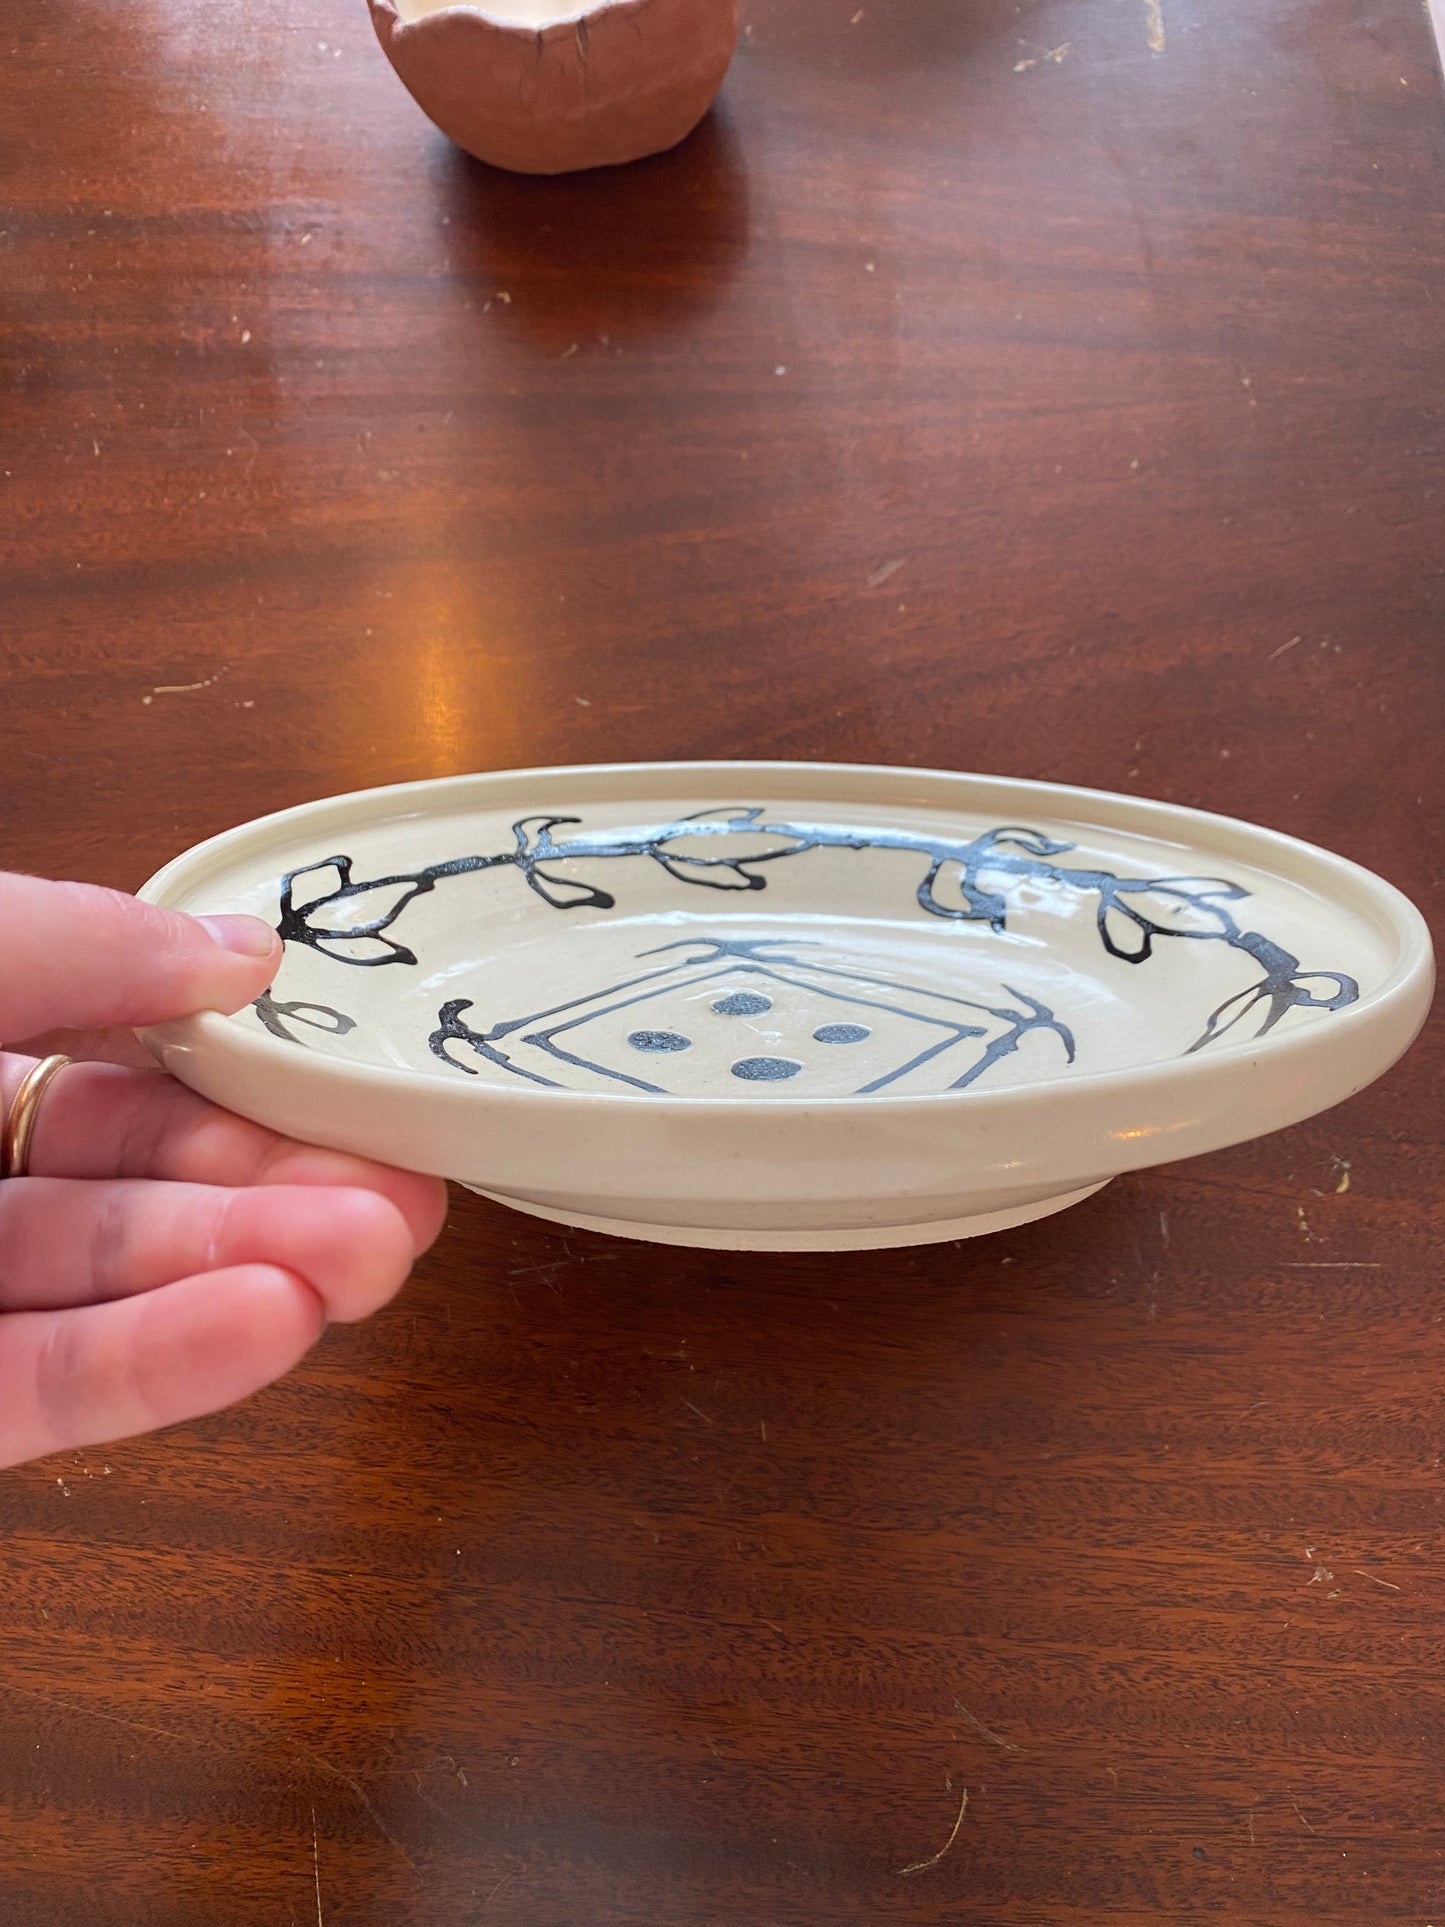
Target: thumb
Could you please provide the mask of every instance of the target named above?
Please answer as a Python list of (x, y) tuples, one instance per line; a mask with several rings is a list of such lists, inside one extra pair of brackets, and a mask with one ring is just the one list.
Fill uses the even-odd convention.
[(58, 1027), (82, 1028), (159, 1023), (204, 1010), (234, 1012), (265, 991), (278, 969), (283, 949), (276, 934), (258, 917), (234, 915), (194, 918), (94, 886), (0, 873), (0, 1039), (26, 1037)]

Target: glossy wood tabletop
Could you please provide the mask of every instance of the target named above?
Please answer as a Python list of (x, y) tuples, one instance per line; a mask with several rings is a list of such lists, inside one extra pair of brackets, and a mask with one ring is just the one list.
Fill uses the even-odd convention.
[[(360, 0), (31, 0), (0, 34), (0, 863), (131, 887), (183, 846), (255, 814), (354, 786), (520, 763), (746, 755), (930, 764), (1094, 784), (1233, 812), (1335, 847), (1442, 911), (1441, 650), (1445, 632), (1445, 106), (1419, 0), (753, 0), (717, 114), (674, 155), (596, 178), (526, 182), (464, 160), (424, 121), (383, 60)], [(858, 1257), (709, 1255), (561, 1233), (461, 1193), (436, 1253), (374, 1324), (332, 1332), (292, 1379), (215, 1420), (0, 1478), (0, 1915), (10, 1927), (1023, 1927), (1445, 1921), (1445, 1325), (1439, 1024), (1385, 1080), (1327, 1117), (1259, 1144), (1119, 1183), (1056, 1220), (977, 1242)]]

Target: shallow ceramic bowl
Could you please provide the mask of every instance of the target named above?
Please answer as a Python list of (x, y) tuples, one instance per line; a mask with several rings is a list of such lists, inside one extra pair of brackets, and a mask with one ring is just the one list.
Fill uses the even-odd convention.
[(1343, 859), (1253, 826), (1171, 806), (1058, 786), (901, 769), (738, 763), (602, 767), (495, 773), (358, 793), (279, 813), (206, 842), (163, 869), (141, 894), (188, 911), (252, 910), (277, 924), (287, 951), (272, 993), (234, 1018), (209, 1014), (145, 1033), (167, 1070), (206, 1095), (282, 1132), (457, 1179), (543, 1218), (650, 1239), (725, 1248), (840, 1249), (933, 1241), (1018, 1225), (1081, 1199), (1117, 1173), (1243, 1141), (1308, 1116), (1358, 1091), (1400, 1056), (1424, 1019), (1434, 975), (1424, 920), (1395, 889)]

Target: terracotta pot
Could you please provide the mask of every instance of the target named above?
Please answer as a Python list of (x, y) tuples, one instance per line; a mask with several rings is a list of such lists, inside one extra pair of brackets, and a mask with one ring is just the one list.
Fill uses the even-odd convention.
[(665, 150), (683, 139), (705, 115), (726, 73), (737, 38), (737, 0), (601, 0), (556, 18), (565, 0), (513, 0), (495, 14), (470, 5), (436, 6), (433, 0), (369, 0), (375, 31), (397, 74), (432, 121), (463, 149), (485, 162), (519, 173), (552, 174), (621, 163)]

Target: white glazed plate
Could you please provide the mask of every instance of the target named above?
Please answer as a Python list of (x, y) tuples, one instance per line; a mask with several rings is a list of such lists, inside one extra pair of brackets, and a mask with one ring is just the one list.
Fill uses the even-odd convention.
[(311, 1141), (450, 1177), (548, 1219), (655, 1240), (736, 1249), (845, 1249), (936, 1241), (1021, 1224), (1078, 1200), (1118, 1173), (1240, 1142), (1319, 1112), (1374, 1080), (1406, 1049), (1425, 1017), (1434, 978), (1424, 920), (1395, 889), (1343, 859), (1256, 827), (1162, 804), (1050, 785), (915, 770), (732, 762), (499, 772), (356, 793), (273, 815), (206, 842), (163, 869), (140, 894), (189, 912), (254, 911), (278, 926), (287, 951), (272, 993), (235, 1017), (207, 1014), (144, 1034), (165, 1068), (203, 1094), (259, 1122)]

